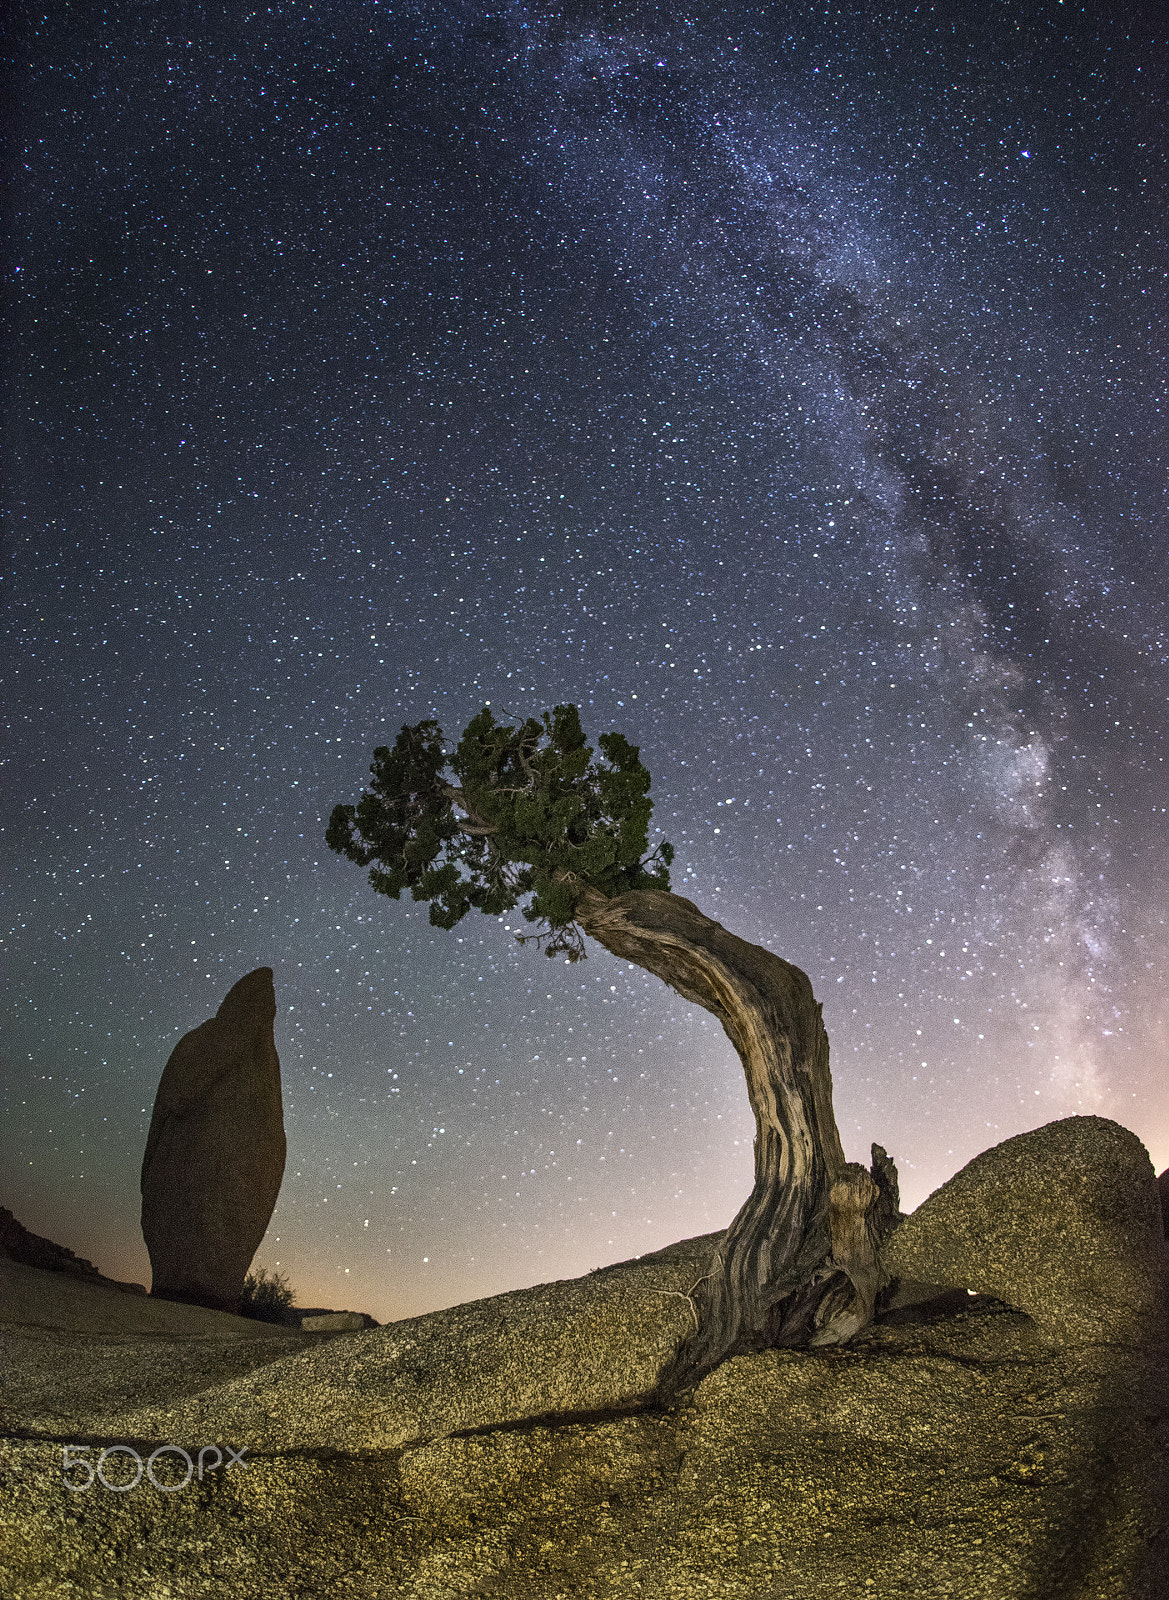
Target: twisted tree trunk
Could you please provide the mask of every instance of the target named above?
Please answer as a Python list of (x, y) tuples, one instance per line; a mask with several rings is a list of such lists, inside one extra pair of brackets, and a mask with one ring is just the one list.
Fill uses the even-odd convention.
[(756, 1123), (754, 1189), (723, 1240), (709, 1274), (694, 1290), (698, 1329), (682, 1348), (664, 1387), (667, 1395), (689, 1386), (731, 1353), (780, 1345), (844, 1343), (871, 1319), (879, 1283), (879, 1242), (894, 1224), (898, 1210), (896, 1170), (884, 1151), (874, 1144), (872, 1172), (845, 1160), (833, 1112), (828, 1040), (808, 976), (791, 964), (732, 934), (679, 895), (657, 890), (632, 892), (610, 899), (589, 887), (577, 902), (578, 925), (613, 954), (639, 965), (718, 1017), (741, 1059)]

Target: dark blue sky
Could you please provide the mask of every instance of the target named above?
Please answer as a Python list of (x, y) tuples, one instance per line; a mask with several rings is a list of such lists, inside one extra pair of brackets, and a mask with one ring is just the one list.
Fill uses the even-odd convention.
[(751, 1184), (751, 1123), (737, 1058), (712, 1019), (596, 948), (582, 967), (547, 961), (478, 914), (442, 934), (419, 907), (382, 900), (322, 840), (330, 808), (361, 790), (373, 747), (427, 716), (454, 736), (486, 700), (499, 715), (577, 702), (590, 736), (616, 726), (641, 747), (681, 893), (809, 971), (826, 1011), (841, 1132), (850, 1158), (887, 1145), (910, 1206), (988, 1144), (1058, 1116), (1095, 1111), (1131, 1126), (1166, 1167), (1166, 628), (1166, 41), (1140, 10), (1057, 4), (855, 16), (797, 5), (697, 13), (641, 8), (162, 4), (18, 12), (16, 183), (8, 217), (13, 352), (5, 416), (3, 880), (3, 1205), (112, 1273), (146, 1280), (137, 1180), (154, 1091), (172, 1045), (257, 964), (275, 968), (290, 1162), (262, 1263), (288, 1272), (302, 1299), (395, 1316), (598, 1265), (727, 1223)]

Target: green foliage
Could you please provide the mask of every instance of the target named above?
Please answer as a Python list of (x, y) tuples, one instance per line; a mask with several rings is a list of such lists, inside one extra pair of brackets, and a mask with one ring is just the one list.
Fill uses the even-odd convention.
[(295, 1303), (295, 1293), (289, 1286), (286, 1276), (280, 1272), (269, 1273), (262, 1266), (246, 1275), (238, 1314), (258, 1320), (277, 1322), (282, 1321), (282, 1313)]
[(430, 901), (430, 922), (452, 929), (471, 908), (499, 916), (526, 899), (522, 915), (546, 930), (532, 937), (546, 944), (546, 953), (578, 960), (585, 952), (573, 915), (582, 889), (591, 886), (609, 897), (637, 888), (668, 889), (673, 847), (665, 842), (647, 856), (651, 781), (637, 748), (616, 732), (599, 737), (600, 758), (586, 745), (577, 707), (565, 704), (513, 727), (499, 724), (487, 707), (470, 722), (450, 755), (434, 720), (403, 727), (393, 747), (375, 749), (370, 788), (355, 805), (336, 805), (325, 836), (329, 846), (358, 865), (369, 866), (372, 887), (396, 899), (407, 888), (415, 901)]

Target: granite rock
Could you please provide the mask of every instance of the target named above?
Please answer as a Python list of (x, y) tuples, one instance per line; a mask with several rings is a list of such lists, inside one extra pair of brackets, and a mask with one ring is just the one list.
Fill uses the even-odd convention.
[(300, 1317), (300, 1326), (304, 1331), (317, 1332), (331, 1332), (364, 1330), (367, 1324), (364, 1314), (346, 1311), (335, 1311), (306, 1315)]
[(286, 1154), (279, 1063), (274, 1041), (275, 998), (271, 968), (256, 969), (232, 987), (215, 1016), (185, 1035), (171, 1054), (158, 1086), (142, 1169), (142, 1230), (151, 1259), (153, 1295), (233, 1312), (238, 1305), (245, 1276), (268, 1225), (280, 1189)]
[(1138, 1342), (1161, 1337), (1166, 1322), (1169, 1264), (1156, 1180), (1147, 1152), (1135, 1135), (1114, 1122), (1092, 1115), (1059, 1120), (1005, 1141), (973, 1159), (902, 1222), (885, 1246), (884, 1268), (892, 1276), (954, 1286), (991, 1295), (1031, 1317), (1044, 1337), (1060, 1343), (1103, 1339)]
[[(347, 1595), (367, 1600), (456, 1600), (489, 1594), (513, 1600), (827, 1600), (869, 1595), (898, 1600), (1169, 1600), (1169, 1372), (1165, 1347), (1107, 1344), (1053, 1347), (1036, 1338), (1029, 1318), (985, 1297), (962, 1295), (946, 1315), (908, 1305), (867, 1329), (854, 1345), (822, 1351), (768, 1351), (727, 1361), (675, 1407), (603, 1401), (629, 1392), (632, 1353), (621, 1347), (622, 1322), (635, 1339), (650, 1295), (687, 1317), (684, 1290), (711, 1241), (653, 1258), (371, 1332), (312, 1335), (100, 1290), (15, 1266), (10, 1269), (110, 1303), (122, 1318), (113, 1336), (10, 1324), (3, 1360), (7, 1400), (0, 1449), (0, 1592), (31, 1600), (155, 1600), (262, 1594), (268, 1600)], [(165, 1444), (183, 1444), (209, 1468), (179, 1488), (185, 1469), (173, 1449), (156, 1466), (161, 1489), (145, 1481), (124, 1492), (65, 1488), (63, 1445), (72, 1439), (92, 1465), (105, 1445), (124, 1447), (105, 1466), (114, 1483)], [(172, 1322), (135, 1338), (123, 1319), (136, 1308)], [(172, 1431), (176, 1400), (195, 1406), (188, 1419), (213, 1431)], [(398, 1418), (378, 1442), (366, 1414), (386, 1406)], [(581, 1347), (589, 1302), (605, 1348)], [(401, 1361), (380, 1390), (373, 1377), (395, 1348)], [(240, 1405), (241, 1381), (271, 1379)], [(329, 1356), (330, 1393), (318, 1382)], [(419, 1389), (405, 1388), (410, 1360)]]
[[(38, 1599), (190, 1600), (255, 1592), (273, 1600), (344, 1594), (368, 1600), (454, 1600), (492, 1594), (512, 1600), (796, 1600), (875, 1595), (892, 1600), (1169, 1600), (1169, 1332), (1140, 1299), (1157, 1259), (1146, 1236), (1138, 1144), (1113, 1123), (1038, 1131), (994, 1166), (999, 1212), (1017, 1210), (1021, 1232), (1033, 1236), (1042, 1176), (1058, 1168), (1065, 1196), (1047, 1221), (1057, 1239), (1087, 1256), (1096, 1338), (1043, 1338), (1044, 1318), (1056, 1315), (1042, 1249), (1026, 1250), (1013, 1278), (1002, 1232), (985, 1237), (991, 1295), (939, 1271), (939, 1263), (969, 1261), (953, 1205), (930, 1225), (912, 1284), (851, 1345), (814, 1351), (772, 1350), (729, 1359), (670, 1407), (654, 1403), (654, 1382), (692, 1317), (688, 1295), (722, 1236), (687, 1241), (639, 1260), (375, 1329), (316, 1334), (109, 1291), (77, 1279), (0, 1261), (0, 1593)], [(78, 1479), (101, 1460), (115, 1485), (134, 1472), (132, 1451), (159, 1475), (120, 1492)], [(1004, 1303), (1004, 1289), (1031, 1300), (1029, 1311)]]
[(163, 1435), (179, 1443), (214, 1437), (245, 1439), (253, 1449), (394, 1450), (454, 1432), (518, 1424), (540, 1416), (619, 1411), (641, 1404), (656, 1386), (694, 1315), (686, 1294), (706, 1269), (722, 1234), (710, 1235), (576, 1279), (535, 1286), (361, 1332), (355, 1330), (240, 1378), (165, 1406), (129, 1407), (106, 1419), (109, 1428), (138, 1436)]

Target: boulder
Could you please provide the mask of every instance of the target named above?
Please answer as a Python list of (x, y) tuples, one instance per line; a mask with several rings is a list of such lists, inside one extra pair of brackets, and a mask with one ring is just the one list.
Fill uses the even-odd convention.
[(269, 1223), (280, 1188), (286, 1155), (279, 1063), (274, 1041), (275, 1000), (272, 969), (264, 966), (234, 984), (214, 1017), (186, 1034), (172, 1052), (158, 1086), (142, 1169), (142, 1228), (153, 1270), (153, 1295), (232, 1312), (237, 1308), (246, 1274)]
[(300, 1328), (307, 1332), (328, 1332), (364, 1330), (367, 1324), (365, 1314), (346, 1311), (336, 1311), (305, 1315), (300, 1318)]
[(1061, 1344), (1104, 1339), (1137, 1341), (1164, 1336), (1169, 1265), (1156, 1181), (1148, 1154), (1136, 1136), (1116, 1123), (1093, 1115), (1059, 1120), (1001, 1143), (968, 1163), (901, 1224), (886, 1244), (882, 1263), (889, 1276), (985, 1293), (1027, 1314), (1044, 1337)]
[(342, 1317), (357, 1319), (337, 1326), (347, 1328), (376, 1328), (382, 1325), (368, 1313), (360, 1313), (341, 1308), (322, 1307), (302, 1307), (295, 1304), (284, 1306), (259, 1316), (254, 1308), (250, 1308), (245, 1300), (241, 1305), (238, 1315), (272, 1322), (285, 1327), (298, 1329), (306, 1326), (306, 1319)]

